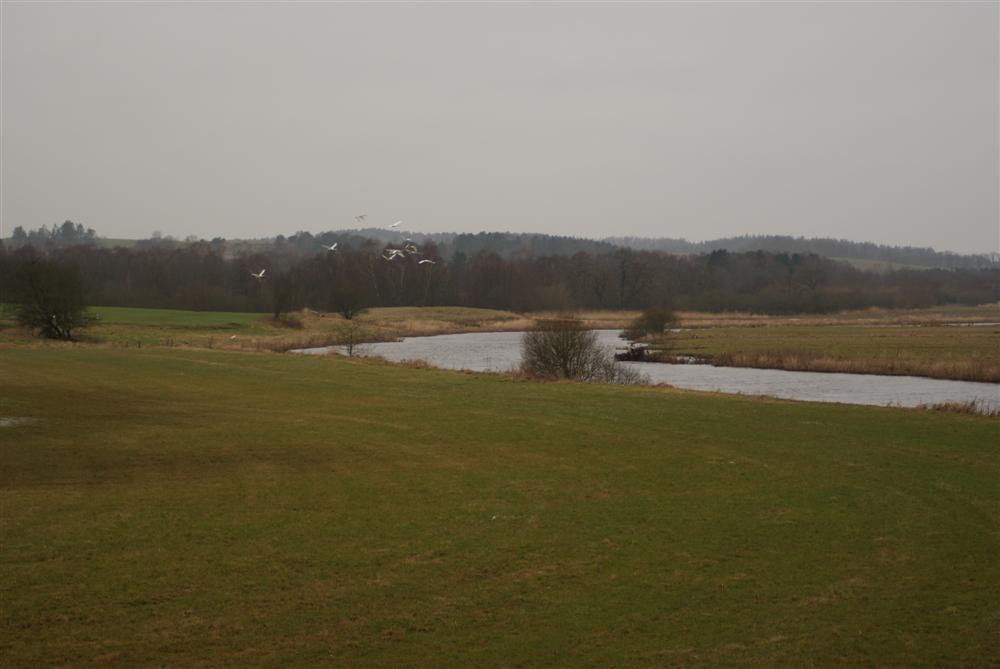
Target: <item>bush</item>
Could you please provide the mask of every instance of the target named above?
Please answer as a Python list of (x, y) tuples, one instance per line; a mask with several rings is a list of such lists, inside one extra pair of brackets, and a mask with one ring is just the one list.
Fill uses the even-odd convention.
[(658, 336), (663, 334), (667, 327), (674, 325), (678, 321), (675, 312), (667, 307), (653, 307), (645, 310), (638, 318), (633, 321), (625, 331), (626, 338), (635, 340), (648, 336)]
[(615, 362), (612, 352), (600, 346), (595, 332), (585, 329), (581, 321), (573, 317), (540, 321), (534, 330), (525, 333), (522, 340), (522, 372), (531, 376), (553, 379), (570, 379), (582, 381), (627, 384), (640, 384), (646, 382), (645, 377), (632, 368)]

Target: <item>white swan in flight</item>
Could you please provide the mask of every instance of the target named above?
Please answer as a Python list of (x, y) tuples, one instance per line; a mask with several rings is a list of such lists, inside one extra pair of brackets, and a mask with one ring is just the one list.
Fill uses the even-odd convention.
[(266, 271), (266, 269), (262, 269), (259, 273), (255, 273), (251, 272), (251, 276), (252, 276), (258, 280), (263, 278)]

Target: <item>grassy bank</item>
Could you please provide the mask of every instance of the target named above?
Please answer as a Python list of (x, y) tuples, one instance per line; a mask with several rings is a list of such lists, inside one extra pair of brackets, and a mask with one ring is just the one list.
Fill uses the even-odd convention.
[[(658, 344), (666, 361), (673, 356), (695, 356), (722, 365), (813, 371), (914, 375), (938, 378), (1000, 382), (1000, 324), (1000, 306), (986, 305), (979, 307), (954, 307), (919, 310), (869, 310), (828, 315), (785, 317), (735, 313), (712, 314), (683, 312), (679, 315), (682, 332), (671, 334)], [(372, 309), (348, 323), (338, 315), (301, 311), (278, 323), (265, 314), (95, 307), (99, 320), (81, 332), (83, 342), (112, 347), (158, 346), (260, 351), (277, 351), (344, 343), (349, 337), (357, 341), (391, 341), (400, 337), (466, 332), (530, 330), (537, 320), (561, 315), (554, 313), (517, 314), (512, 312), (460, 307), (405, 307)], [(624, 328), (639, 313), (596, 311), (576, 314), (592, 329)], [(13, 321), (0, 319), (0, 345), (23, 345), (38, 342), (31, 334), (14, 326)]]
[(679, 327), (683, 328), (653, 342), (654, 359), (668, 362), (678, 358), (696, 357), (717, 365), (806, 371), (901, 375), (1000, 383), (1000, 304), (973, 306), (957, 306), (907, 310), (872, 309), (819, 315), (775, 316), (741, 313), (680, 313)]
[[(89, 312), (96, 319), (77, 335), (82, 343), (116, 347), (158, 346), (263, 351), (286, 351), (290, 349), (341, 344), (349, 337), (363, 341), (391, 341), (402, 337), (471, 332), (530, 330), (538, 319), (557, 317), (555, 312), (524, 314), (498, 310), (463, 307), (394, 307), (374, 308), (358, 315), (351, 324), (336, 314), (305, 310), (289, 314), (279, 322), (263, 313), (218, 312), (110, 307), (92, 307)], [(638, 314), (634, 312), (584, 312), (579, 315), (588, 326), (594, 329), (623, 327)], [(17, 327), (11, 318), (0, 315), (0, 345), (26, 345), (39, 343), (32, 333)]]
[[(350, 324), (337, 314), (325, 314), (307, 310), (290, 314), (280, 321), (261, 313), (217, 312), (109, 307), (92, 307), (89, 312), (96, 319), (88, 327), (79, 331), (79, 339), (83, 343), (117, 347), (165, 346), (241, 350), (283, 350), (340, 343), (347, 336), (345, 330)], [(465, 332), (527, 329), (533, 322), (532, 318), (504, 311), (459, 307), (438, 307), (412, 308), (374, 308), (355, 318), (355, 335), (367, 341), (388, 341), (400, 337)], [(31, 333), (16, 326), (11, 317), (0, 318), (0, 344), (25, 345), (39, 342)]]
[(673, 356), (696, 356), (720, 365), (812, 371), (904, 375), (975, 381), (1000, 382), (1000, 326), (897, 325), (797, 324), (756, 326), (716, 327), (689, 329), (669, 335), (656, 346), (665, 358)]
[(7, 666), (639, 666), (991, 666), (1000, 652), (995, 596), (1000, 586), (997, 421), (973, 416), (878, 408), (813, 405), (652, 389), (539, 383), (349, 360), (200, 350), (64, 346), (4, 349), (0, 354), (0, 415), (20, 418), (0, 428), (3, 589), (1, 653)]

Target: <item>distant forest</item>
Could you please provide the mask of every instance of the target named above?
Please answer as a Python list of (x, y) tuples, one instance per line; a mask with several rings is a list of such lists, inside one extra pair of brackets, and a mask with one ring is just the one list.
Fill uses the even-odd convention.
[[(571, 256), (580, 252), (595, 254), (611, 253), (622, 248), (645, 251), (654, 251), (677, 255), (698, 255), (720, 250), (736, 253), (763, 251), (778, 254), (816, 255), (833, 259), (863, 261), (898, 267), (957, 269), (988, 269), (1000, 266), (1000, 252), (976, 255), (937, 251), (932, 248), (883, 245), (839, 239), (763, 235), (731, 237), (699, 242), (668, 238), (610, 237), (600, 240), (529, 233), (481, 232), (477, 233), (411, 233), (418, 242), (434, 241), (443, 257), (449, 258), (456, 253), (472, 256), (482, 252), (495, 254), (503, 258), (543, 256)], [(219, 237), (210, 241), (215, 248), (223, 248), (228, 255), (271, 249), (312, 254), (318, 243), (347, 242), (356, 246), (370, 239), (390, 244), (400, 241), (398, 231), (382, 228), (365, 228), (314, 233), (301, 231), (291, 235), (254, 240), (227, 240)], [(18, 226), (7, 242), (8, 246), (87, 243), (108, 245), (109, 241), (99, 238), (91, 228), (68, 221), (29, 232)], [(116, 240), (128, 246), (143, 247), (162, 245), (179, 245), (201, 241), (194, 237), (178, 240), (155, 233), (150, 239), (132, 241)]]
[[(68, 222), (43, 231), (23, 232), (0, 244), (0, 301), (10, 301), (24, 264), (43, 257), (78, 269), (91, 305), (272, 312), (276, 314), (306, 307), (324, 311), (349, 311), (368, 306), (456, 305), (523, 311), (555, 309), (632, 309), (668, 305), (680, 309), (716, 311), (739, 310), (766, 313), (826, 312), (867, 307), (922, 307), (951, 303), (976, 304), (1000, 301), (1000, 269), (995, 263), (981, 268), (902, 270), (875, 275), (812, 253), (716, 250), (686, 255), (621, 247), (606, 242), (536, 235), (485, 233), (474, 235), (421, 235), (412, 241), (391, 230), (303, 233), (266, 240), (174, 240), (162, 236), (135, 242), (130, 246), (110, 246), (83, 226)], [(251, 275), (266, 270), (261, 279)]]
[(997, 252), (991, 255), (965, 255), (948, 252), (940, 252), (930, 248), (888, 246), (865, 242), (857, 242), (839, 239), (761, 235), (724, 238), (696, 243), (680, 239), (629, 237), (611, 237), (603, 240), (616, 246), (644, 250), (683, 254), (707, 253), (719, 249), (737, 253), (761, 250), (776, 253), (814, 254), (830, 258), (875, 261), (900, 265), (909, 265), (931, 268), (959, 268), (972, 269), (996, 267), (1000, 261)]
[[(645, 251), (654, 251), (678, 255), (698, 255), (720, 250), (736, 253), (763, 251), (778, 254), (817, 255), (833, 259), (870, 261), (890, 265), (905, 265), (924, 268), (961, 269), (980, 269), (1000, 267), (1000, 254), (986, 255), (966, 255), (937, 251), (931, 248), (899, 247), (844, 240), (782, 236), (747, 236), (724, 238), (696, 243), (680, 239), (628, 237), (611, 237), (600, 240), (527, 233), (483, 232), (479, 233), (436, 233), (415, 235), (422, 240), (434, 241), (446, 258), (457, 252), (472, 256), (481, 252), (494, 253), (504, 258), (550, 255), (569, 256), (582, 252), (593, 254), (611, 253), (623, 248)], [(354, 230), (332, 231), (313, 235), (307, 232), (300, 232), (287, 238), (279, 236), (277, 241), (309, 253), (315, 240), (342, 239), (373, 239), (389, 243), (399, 240), (399, 235), (392, 230), (369, 228)]]

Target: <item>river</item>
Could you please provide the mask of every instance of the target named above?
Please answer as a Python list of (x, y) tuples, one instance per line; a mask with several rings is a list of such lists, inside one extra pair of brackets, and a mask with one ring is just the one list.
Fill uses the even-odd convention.
[[(931, 379), (921, 377), (809, 372), (715, 366), (699, 364), (621, 363), (636, 367), (654, 383), (668, 384), (677, 388), (810, 401), (886, 406), (912, 407), (947, 402), (975, 402), (992, 409), (1000, 408), (1000, 384)], [(517, 368), (520, 362), (521, 332), (487, 332), (404, 338), (400, 341), (366, 344), (356, 347), (355, 354), (380, 356), (392, 361), (421, 360), (440, 368), (495, 372), (505, 372)], [(610, 349), (623, 348), (618, 330), (598, 330), (599, 343)], [(322, 347), (295, 351), (310, 354), (325, 354), (338, 347)]]

